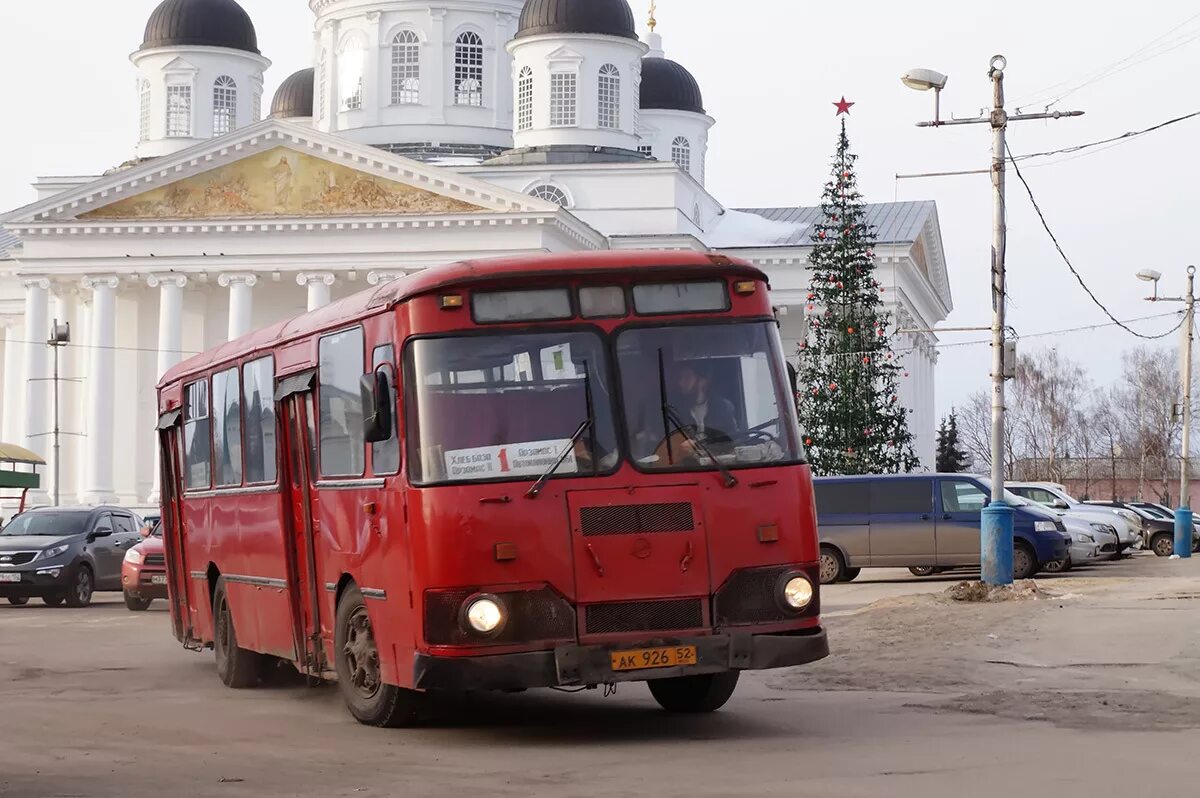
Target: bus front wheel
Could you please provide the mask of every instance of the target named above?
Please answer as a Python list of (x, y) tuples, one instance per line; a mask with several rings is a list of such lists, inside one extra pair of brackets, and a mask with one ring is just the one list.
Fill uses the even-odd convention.
[(419, 719), (422, 694), (384, 683), (381, 678), (380, 655), (362, 593), (352, 584), (344, 593), (338, 605), (335, 635), (335, 662), (340, 690), (351, 714), (362, 724), (379, 727), (400, 727), (414, 725)]
[(214, 629), (214, 651), (218, 675), (221, 680), (226, 686), (237, 689), (253, 687), (259, 683), (262, 669), (262, 655), (252, 651), (239, 647), (231, 611), (229, 607), (225, 580), (222, 576), (218, 581), (214, 592), (213, 607)]
[(722, 673), (671, 678), (648, 681), (648, 687), (653, 697), (664, 710), (674, 713), (709, 713), (720, 709), (732, 696), (738, 683), (739, 671), (729, 671)]

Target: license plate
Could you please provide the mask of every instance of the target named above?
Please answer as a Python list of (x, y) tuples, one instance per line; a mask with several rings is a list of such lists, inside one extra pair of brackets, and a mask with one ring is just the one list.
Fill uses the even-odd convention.
[(167, 585), (167, 576), (164, 574), (155, 574), (157, 575), (152, 575), (151, 580), (152, 585)]
[(613, 671), (626, 671), (692, 665), (697, 664), (697, 651), (695, 646), (680, 646), (618, 651), (611, 653), (611, 666)]
[(22, 577), (20, 573), (0, 573), (0, 583), (16, 583), (21, 581)]

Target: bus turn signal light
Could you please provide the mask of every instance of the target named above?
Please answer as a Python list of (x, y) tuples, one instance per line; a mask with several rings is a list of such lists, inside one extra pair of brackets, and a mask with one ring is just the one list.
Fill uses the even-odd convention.
[(512, 561), (517, 559), (517, 548), (515, 544), (511, 543), (496, 543), (494, 549), (495, 561), (502, 562)]
[(453, 294), (451, 295), (442, 295), (440, 299), (440, 304), (442, 309), (458, 309), (464, 307), (464, 297), (460, 294)]
[(740, 295), (750, 295), (756, 293), (756, 282), (752, 280), (735, 281), (734, 286), (734, 292)]

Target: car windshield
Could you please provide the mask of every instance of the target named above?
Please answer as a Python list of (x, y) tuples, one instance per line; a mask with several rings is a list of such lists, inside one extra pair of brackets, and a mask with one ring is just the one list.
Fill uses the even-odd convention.
[(621, 331), (617, 339), (618, 365), (621, 377), (623, 407), (629, 430), (631, 454), (640, 468), (652, 470), (687, 470), (716, 468), (709, 455), (728, 468), (803, 462), (798, 424), (776, 324), (765, 322), (642, 328)]
[(19, 515), (10, 521), (0, 533), (3, 536), (37, 536), (56, 537), (80, 534), (84, 529), (88, 517), (88, 513), (70, 512), (31, 512)]
[(1142, 505), (1134, 505), (1134, 509), (1138, 510), (1142, 514), (1151, 518), (1162, 520), (1173, 520), (1173, 514), (1169, 514), (1154, 506)]
[(558, 331), (533, 333), (476, 335), (417, 340), (407, 349), (406, 366), (408, 372), (410, 469), (414, 484), (517, 479), (531, 482), (552, 468), (558, 476), (607, 472), (616, 467), (620, 456), (614, 424), (610, 382), (604, 346), (598, 334), (588, 331)]

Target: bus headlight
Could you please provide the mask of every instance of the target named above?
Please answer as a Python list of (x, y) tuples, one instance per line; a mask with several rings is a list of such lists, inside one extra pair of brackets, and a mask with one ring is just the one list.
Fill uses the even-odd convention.
[(497, 598), (485, 595), (469, 600), (465, 608), (464, 616), (471, 629), (481, 634), (488, 635), (496, 633), (503, 627), (505, 620), (504, 609)]
[(789, 579), (783, 587), (783, 596), (785, 604), (792, 609), (801, 610), (808, 606), (814, 597), (814, 589), (812, 583), (806, 578), (802, 576), (796, 576)]

